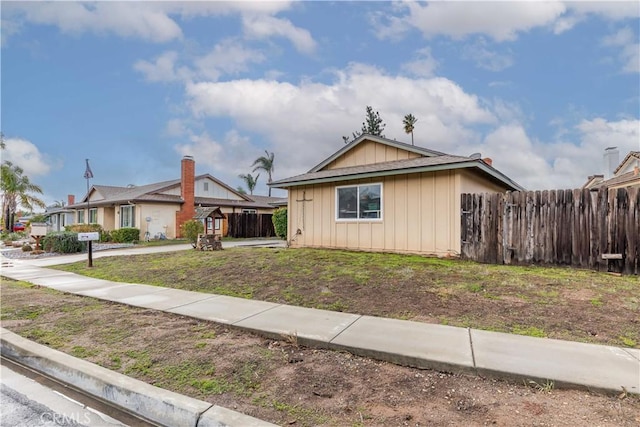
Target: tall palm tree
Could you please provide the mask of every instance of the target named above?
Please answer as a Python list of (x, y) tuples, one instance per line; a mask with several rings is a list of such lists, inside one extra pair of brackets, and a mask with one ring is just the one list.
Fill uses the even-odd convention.
[(408, 115), (405, 115), (403, 120), (404, 130), (407, 134), (411, 134), (412, 145), (414, 145), (414, 137), (413, 133), (417, 119), (416, 117), (411, 114), (406, 114)]
[(261, 174), (257, 174), (254, 178), (251, 174), (240, 174), (239, 176), (245, 183), (250, 193), (250, 195), (253, 195), (253, 192), (257, 184), (257, 181), (260, 175)]
[(12, 229), (15, 214), (17, 210), (18, 204), (27, 209), (32, 210), (34, 206), (42, 208), (46, 207), (45, 203), (40, 199), (29, 193), (43, 194), (43, 190), (38, 185), (31, 183), (28, 177), (24, 175), (24, 170), (8, 161), (4, 161), (1, 166), (1, 177), (0, 188), (2, 191), (2, 202), (5, 226), (6, 231)]
[[(274, 154), (272, 151), (271, 153), (265, 150), (266, 156), (262, 156), (256, 159), (253, 164), (254, 167), (253, 172), (257, 170), (263, 170), (267, 172), (268, 176), (268, 183), (270, 184), (272, 181), (272, 174), (274, 171)], [(268, 196), (271, 197), (271, 187), (269, 187)]]

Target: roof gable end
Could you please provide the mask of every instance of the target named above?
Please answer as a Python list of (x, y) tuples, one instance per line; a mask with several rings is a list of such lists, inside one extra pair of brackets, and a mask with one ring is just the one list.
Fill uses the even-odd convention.
[(612, 174), (616, 175), (623, 171), (627, 169), (632, 169), (630, 166), (637, 162), (640, 162), (640, 151), (630, 151), (623, 160), (617, 167)]
[(360, 146), (366, 144), (367, 142), (371, 142), (411, 153), (413, 157), (431, 157), (444, 155), (445, 153), (427, 149), (420, 147), (377, 136), (367, 134), (363, 134), (346, 145), (310, 170), (309, 173), (318, 172), (327, 168), (335, 161), (346, 156), (349, 153), (355, 150)]

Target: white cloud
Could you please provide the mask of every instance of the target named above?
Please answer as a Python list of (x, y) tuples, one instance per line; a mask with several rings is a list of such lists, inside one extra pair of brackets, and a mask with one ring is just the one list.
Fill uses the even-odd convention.
[(382, 37), (399, 36), (409, 28), (415, 28), (422, 32), (425, 37), (429, 37), (437, 35), (446, 35), (455, 39), (459, 39), (474, 34), (484, 34), (498, 41), (516, 40), (518, 32), (525, 32), (537, 27), (550, 25), (566, 11), (565, 4), (556, 1), (538, 2), (431, 2), (425, 5), (414, 2), (403, 3), (405, 16), (390, 16), (386, 19), (377, 21), (377, 29)]
[(248, 70), (248, 63), (259, 63), (265, 60), (265, 55), (260, 51), (248, 48), (239, 41), (228, 39), (219, 43), (208, 53), (200, 57), (190, 58), (193, 63), (192, 69), (186, 66), (178, 66), (179, 54), (174, 51), (168, 51), (161, 54), (152, 61), (140, 60), (135, 62), (133, 68), (143, 74), (147, 81), (154, 82), (186, 81), (195, 79), (210, 80), (215, 81), (226, 75), (232, 75)]
[(390, 12), (384, 14), (380, 12), (373, 15), (372, 23), (379, 38), (400, 39), (412, 28), (418, 29), (426, 37), (445, 35), (457, 40), (474, 34), (487, 36), (498, 42), (511, 41), (517, 39), (519, 33), (527, 32), (535, 28), (548, 27), (558, 34), (569, 30), (592, 15), (615, 21), (640, 17), (640, 9), (635, 1), (546, 1), (542, 2), (526, 1), (498, 1), (494, 2), (444, 1), (421, 3), (408, 1), (395, 3)]
[(545, 142), (532, 139), (522, 125), (516, 122), (499, 126), (488, 134), (480, 143), (463, 145), (457, 147), (460, 154), (468, 154), (472, 152), (481, 152), (484, 157), (492, 157), (493, 166), (529, 190), (536, 190), (570, 188), (578, 188), (585, 183), (589, 175), (605, 173), (603, 156), (605, 147), (618, 146), (621, 161), (630, 150), (640, 150), (640, 120), (608, 121), (602, 117), (591, 120), (584, 120), (579, 123), (569, 132), (563, 132), (557, 140)]
[(98, 34), (112, 33), (122, 37), (133, 37), (155, 42), (163, 42), (182, 37), (182, 31), (175, 21), (168, 16), (156, 3), (146, 2), (99, 2), (93, 3), (71, 2), (17, 2), (10, 5), (8, 11), (12, 16), (21, 15), (29, 22), (40, 24), (56, 25), (63, 33), (78, 34), (93, 32)]
[(417, 77), (431, 77), (434, 73), (439, 64), (437, 60), (432, 55), (430, 47), (425, 47), (415, 52), (415, 60), (402, 64), (402, 69), (407, 72)]
[(267, 38), (274, 36), (279, 36), (290, 40), (297, 50), (303, 53), (310, 54), (314, 52), (316, 48), (316, 43), (308, 31), (304, 29), (294, 26), (289, 20), (265, 15), (246, 14), (243, 18), (244, 33), (247, 37), (260, 39)]
[(20, 167), (24, 170), (24, 174), (30, 178), (37, 176), (45, 176), (50, 173), (52, 169), (59, 167), (59, 161), (55, 161), (45, 154), (40, 152), (37, 146), (30, 141), (20, 138), (7, 138), (4, 140), (6, 147), (2, 152), (2, 161), (9, 161), (15, 165)]
[(223, 75), (235, 74), (248, 70), (248, 64), (253, 63), (261, 63), (266, 59), (265, 55), (260, 51), (248, 48), (239, 41), (229, 39), (223, 41), (215, 46), (207, 55), (197, 58), (194, 62), (198, 75), (203, 78), (213, 80), (217, 80)]
[(619, 54), (619, 58), (622, 64), (622, 71), (625, 73), (640, 73), (640, 44), (638, 41), (638, 37), (630, 27), (623, 27), (615, 33), (603, 38), (602, 43), (604, 46), (617, 48), (616, 47), (622, 48)]
[(568, 1), (566, 4), (567, 8), (572, 12), (582, 15), (593, 14), (614, 21), (623, 20), (629, 18), (640, 18), (640, 8), (636, 1)]
[(174, 51), (167, 51), (156, 57), (154, 62), (142, 60), (137, 61), (134, 65), (134, 69), (142, 73), (147, 81), (154, 82), (168, 82), (178, 80), (178, 74), (175, 69), (175, 64), (178, 54)]
[(270, 151), (275, 151), (278, 160), (277, 177), (289, 176), (305, 171), (342, 146), (342, 137), (360, 129), (365, 116), (365, 106), (370, 105), (379, 112), (386, 125), (385, 136), (403, 141), (410, 141), (402, 126), (402, 118), (410, 112), (418, 118), (415, 135), (416, 144), (447, 151), (460, 142), (477, 140), (479, 135), (469, 126), (496, 123), (493, 113), (482, 106), (478, 98), (465, 92), (460, 86), (445, 78), (417, 79), (388, 75), (373, 67), (353, 63), (345, 70), (335, 71), (335, 80), (329, 84), (306, 81), (296, 84), (267, 80), (237, 80), (225, 82), (187, 83), (186, 88), (186, 101), (195, 117), (231, 118), (241, 132), (259, 134), (264, 137)]
[(492, 51), (487, 48), (487, 42), (481, 37), (472, 44), (465, 45), (462, 51), (462, 58), (465, 59), (474, 61), (477, 67), (497, 72), (512, 66), (514, 61), (510, 54), (502, 54), (495, 51)]
[(3, 19), (3, 38), (13, 33), (24, 21), (36, 24), (57, 26), (62, 33), (77, 34), (89, 33), (104, 34), (114, 34), (121, 37), (134, 38), (161, 43), (182, 38), (183, 32), (175, 18), (180, 17), (184, 19), (206, 16), (221, 16), (233, 14), (256, 16), (264, 15), (265, 19), (259, 22), (282, 25), (282, 29), (273, 28), (265, 33), (267, 37), (275, 34), (289, 38), (302, 52), (313, 46), (313, 41), (305, 30), (293, 26), (290, 22), (268, 16), (290, 9), (293, 3), (289, 1), (265, 2), (234, 1), (236, 2), (200, 1), (189, 2), (183, 1), (140, 1), (114, 2), (110, 1), (88, 2), (75, 1), (71, 2), (38, 2), (3, 2), (3, 18), (8, 17), (7, 22)]
[[(262, 150), (252, 145), (249, 138), (241, 135), (234, 129), (225, 134), (221, 140), (217, 140), (205, 132), (201, 134), (191, 134), (189, 143), (176, 145), (175, 150), (181, 155), (191, 155), (196, 159), (197, 167), (207, 171), (219, 179), (235, 188), (240, 182), (238, 174), (253, 173), (251, 165), (256, 158), (263, 154)], [(261, 177), (257, 193), (267, 194), (266, 180)]]

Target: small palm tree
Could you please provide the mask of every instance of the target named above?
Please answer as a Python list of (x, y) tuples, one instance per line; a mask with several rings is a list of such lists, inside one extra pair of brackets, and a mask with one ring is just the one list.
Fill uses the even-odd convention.
[(46, 208), (45, 202), (30, 193), (43, 194), (43, 190), (38, 185), (31, 183), (28, 177), (23, 175), (24, 170), (8, 161), (4, 161), (1, 166), (1, 181), (0, 188), (2, 191), (2, 202), (5, 224), (5, 229), (10, 230), (13, 225), (14, 216), (17, 210), (18, 204), (29, 210), (33, 210), (34, 205), (41, 208)]
[(414, 137), (413, 133), (417, 119), (416, 117), (411, 114), (407, 114), (404, 118), (403, 121), (404, 129), (407, 134), (411, 134), (411, 137), (412, 145), (414, 145)]
[(245, 183), (251, 195), (253, 195), (253, 192), (257, 184), (257, 181), (260, 175), (261, 174), (257, 174), (254, 178), (251, 174), (240, 174), (239, 176)]
[[(261, 156), (255, 160), (252, 166), (254, 167), (253, 172), (260, 170), (264, 170), (268, 175), (268, 183), (270, 184), (272, 181), (272, 174), (274, 171), (274, 154), (272, 151), (271, 153), (266, 150), (265, 151), (266, 156)], [(269, 198), (271, 195), (271, 187), (270, 186), (268, 192)]]

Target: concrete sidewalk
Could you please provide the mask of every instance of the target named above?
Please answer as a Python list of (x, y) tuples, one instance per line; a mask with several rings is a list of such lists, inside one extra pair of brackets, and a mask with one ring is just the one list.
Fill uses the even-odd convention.
[(1, 275), (71, 293), (213, 321), (276, 338), (293, 335), (300, 344), (338, 350), (346, 350), (352, 353), (408, 366), (515, 379), (543, 383), (549, 380), (557, 387), (568, 386), (608, 392), (626, 392), (640, 394), (640, 350), (499, 333), (486, 331), (320, 310), (259, 301), (138, 284), (126, 284), (84, 277), (74, 274), (40, 267), (31, 262), (16, 261), (9, 267), (4, 267)]

